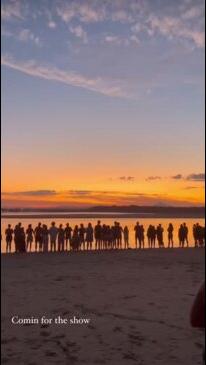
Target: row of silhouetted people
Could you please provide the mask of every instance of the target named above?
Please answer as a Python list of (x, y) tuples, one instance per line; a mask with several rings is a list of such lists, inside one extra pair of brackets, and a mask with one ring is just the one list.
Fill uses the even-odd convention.
[[(98, 221), (94, 228), (90, 222), (86, 227), (83, 224), (77, 225), (73, 228), (67, 223), (65, 227), (61, 224), (57, 227), (55, 222), (52, 222), (50, 228), (45, 224), (39, 223), (34, 229), (30, 223), (26, 229), (19, 222), (13, 229), (9, 223), (5, 231), (6, 243), (6, 252), (12, 252), (12, 243), (14, 240), (15, 252), (24, 252), (33, 251), (33, 243), (35, 251), (44, 252), (66, 251), (71, 250), (77, 251), (80, 250), (89, 250), (118, 249), (129, 249), (129, 230), (128, 226), (122, 227), (118, 221), (111, 225), (101, 224), (101, 221)], [(164, 240), (164, 228), (160, 223), (157, 227), (150, 225), (145, 233), (144, 226), (137, 222), (134, 228), (135, 234), (135, 248), (145, 249), (145, 235), (147, 235), (148, 248), (155, 248), (157, 243), (159, 248), (165, 247)], [(193, 234), (195, 247), (203, 247), (205, 243), (205, 228), (198, 223), (193, 225)], [(182, 247), (189, 246), (189, 240), (188, 238), (189, 230), (185, 222), (180, 225), (178, 232), (179, 246)], [(174, 227), (171, 222), (167, 228), (168, 248), (174, 247)]]

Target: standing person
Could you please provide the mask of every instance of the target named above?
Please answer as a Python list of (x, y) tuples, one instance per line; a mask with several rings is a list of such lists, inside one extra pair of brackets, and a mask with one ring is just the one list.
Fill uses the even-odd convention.
[(53, 222), (52, 221), (51, 226), (49, 229), (50, 243), (50, 251), (52, 252), (56, 252), (56, 242), (58, 233), (58, 229), (55, 225), (55, 222)]
[(124, 248), (127, 249), (129, 248), (129, 231), (128, 226), (125, 226), (123, 230), (124, 242)]
[(86, 238), (87, 250), (92, 250), (92, 245), (94, 238), (94, 231), (91, 223), (89, 223), (86, 229)]
[(179, 240), (179, 246), (180, 248), (184, 248), (185, 238), (185, 236), (184, 227), (182, 223), (179, 228), (178, 234)]
[(40, 252), (42, 248), (42, 226), (40, 222), (39, 222), (37, 226), (34, 231), (35, 237), (35, 250), (37, 253), (38, 249), (38, 247)]
[(137, 222), (134, 228), (135, 234), (135, 246), (137, 250), (137, 246), (139, 240), (139, 246), (141, 246), (140, 238), (141, 234), (141, 230), (139, 222)]
[(70, 251), (71, 249), (71, 241), (72, 233), (72, 229), (69, 224), (70, 223), (67, 223), (65, 229), (65, 238), (66, 252), (68, 249), (68, 242), (70, 246)]
[(79, 233), (79, 229), (78, 225), (76, 225), (73, 231), (73, 233), (71, 243), (72, 250), (77, 251), (79, 250), (80, 244)]
[(21, 240), (21, 223), (19, 223), (15, 226), (14, 231), (14, 238), (15, 246), (15, 250), (16, 254), (18, 252), (20, 252)]
[(119, 222), (117, 222), (117, 245), (119, 249), (122, 249), (122, 234), (123, 230)]
[(140, 241), (140, 248), (139, 246), (140, 250), (142, 247), (144, 250), (145, 246), (145, 235), (144, 234), (145, 230), (143, 225), (141, 225), (140, 228), (140, 238), (139, 243)]
[(61, 223), (58, 230), (58, 251), (60, 252), (64, 251), (64, 245), (65, 233), (65, 229), (64, 231), (63, 226)]
[(7, 253), (11, 253), (12, 244), (13, 236), (13, 229), (11, 228), (11, 224), (8, 224), (8, 226), (6, 230), (5, 229), (6, 241), (6, 251)]
[(173, 236), (174, 228), (172, 223), (170, 223), (167, 230), (168, 234), (168, 248), (171, 248), (169, 247), (173, 248), (174, 244)]
[(149, 225), (148, 229), (147, 230), (148, 247), (151, 248), (152, 248), (152, 228), (153, 230), (152, 225)]
[(157, 238), (159, 246), (159, 248), (163, 248), (164, 246), (163, 234), (164, 230), (161, 224), (159, 224), (157, 228), (156, 234), (157, 232)]
[(30, 253), (32, 249), (33, 237), (34, 232), (31, 224), (29, 224), (27, 229), (26, 230), (26, 244), (27, 252), (30, 251)]
[(156, 242), (156, 236), (157, 234), (155, 226), (152, 225), (151, 228), (151, 248), (155, 248)]
[(42, 244), (43, 252), (48, 252), (49, 240), (49, 231), (47, 225), (44, 224), (42, 228)]
[(79, 233), (80, 245), (80, 250), (82, 245), (83, 246), (83, 250), (85, 250), (85, 229), (83, 224), (80, 224)]
[(183, 227), (184, 237), (184, 242), (186, 242), (187, 246), (188, 248), (189, 246), (189, 242), (188, 237), (189, 231), (187, 226), (186, 223), (183, 223)]
[(100, 249), (101, 243), (102, 230), (101, 221), (98, 221), (96, 226), (95, 227), (94, 231), (95, 239), (95, 247), (96, 251), (98, 249)]
[(26, 252), (26, 237), (24, 229), (21, 225), (20, 227), (19, 232), (19, 252), (23, 253)]

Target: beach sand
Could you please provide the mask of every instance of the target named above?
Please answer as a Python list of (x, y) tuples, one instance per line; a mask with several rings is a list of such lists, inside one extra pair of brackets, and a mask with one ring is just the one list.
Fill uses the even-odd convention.
[[(155, 249), (141, 252), (133, 250), (118, 252), (102, 252), (59, 254), (36, 254), (2, 255), (2, 364), (23, 365), (81, 364), (90, 365), (97, 364), (120, 365), (130, 364), (145, 365), (192, 365), (202, 364), (201, 356), (204, 339), (204, 332), (190, 328), (189, 315), (191, 306), (198, 288), (204, 277), (204, 249), (189, 249), (159, 250)], [(69, 320), (74, 317), (91, 319), (89, 324), (41, 324), (25, 325), (11, 324), (11, 317), (16, 315), (22, 318), (36, 317), (40, 322), (42, 316), (53, 319), (59, 316)]]

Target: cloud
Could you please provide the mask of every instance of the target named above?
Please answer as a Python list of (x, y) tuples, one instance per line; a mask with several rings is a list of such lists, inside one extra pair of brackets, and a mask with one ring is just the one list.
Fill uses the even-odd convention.
[(76, 37), (81, 39), (83, 42), (84, 43), (86, 44), (88, 41), (87, 34), (85, 30), (83, 29), (81, 25), (77, 25), (79, 26), (70, 26), (69, 31), (70, 29), (70, 32), (76, 36)]
[(167, 16), (161, 17), (159, 17), (153, 14), (149, 16), (147, 23), (149, 27), (147, 32), (151, 34), (149, 35), (153, 35), (157, 32), (171, 40), (171, 39), (176, 38), (189, 40), (193, 42), (198, 48), (203, 48), (204, 46), (205, 39), (204, 32), (203, 30), (198, 30), (193, 28), (189, 25), (185, 23), (180, 19), (176, 17)]
[(86, 77), (80, 74), (70, 71), (61, 70), (57, 68), (49, 66), (44, 66), (37, 64), (34, 60), (23, 62), (16, 61), (8, 55), (3, 55), (1, 61), (3, 65), (10, 68), (31, 76), (36, 77), (47, 80), (60, 82), (71, 86), (80, 87), (85, 89), (103, 94), (107, 96), (114, 97), (127, 97), (127, 95), (119, 85), (117, 80), (104, 79), (100, 77), (96, 78), (92, 78)]
[(31, 196), (29, 197), (34, 196), (40, 197), (47, 196), (53, 196), (57, 194), (58, 193), (54, 190), (35, 190), (33, 191), (29, 191), (11, 192), (2, 192), (2, 195), (5, 196)]
[(1, 19), (4, 20), (10, 20), (14, 18), (19, 19), (23, 19), (22, 8), (21, 4), (22, 5), (20, 1), (14, 0), (16, 1), (12, 1), (2, 2), (1, 7)]
[(131, 176), (122, 176), (118, 178), (120, 179), (118, 180), (126, 182), (130, 182), (135, 180), (135, 177)]
[(55, 29), (57, 25), (54, 21), (50, 20), (49, 21), (47, 24), (50, 29)]
[(194, 173), (189, 175), (186, 177), (186, 180), (190, 181), (194, 181), (201, 182), (205, 181), (205, 173), (197, 173), (199, 174)]
[(22, 29), (16, 36), (16, 37), (19, 41), (26, 42), (31, 41), (35, 43), (35, 44), (39, 46), (40, 44), (41, 46), (41, 43), (39, 37), (35, 36), (30, 30), (25, 28), (26, 29)]
[(105, 9), (103, 5), (101, 5), (100, 1), (99, 3), (95, 1), (86, 1), (82, 2), (77, 1), (73, 2), (64, 2), (60, 4), (57, 8), (57, 13), (58, 15), (64, 22), (69, 23), (72, 19), (76, 18), (80, 20), (79, 21), (87, 23), (91, 23), (101, 21), (105, 19)]
[(179, 180), (183, 179), (183, 175), (182, 174), (178, 174), (171, 177), (173, 180)]
[(146, 178), (146, 181), (153, 181), (160, 180), (163, 178), (160, 176), (150, 176)]

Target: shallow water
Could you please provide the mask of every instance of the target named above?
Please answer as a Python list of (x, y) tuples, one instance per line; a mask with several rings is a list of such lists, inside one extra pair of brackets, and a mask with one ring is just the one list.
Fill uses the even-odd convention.
[[(185, 222), (189, 229), (189, 245), (194, 247), (194, 242), (192, 234), (192, 230), (193, 224), (198, 222), (202, 225), (204, 225), (204, 219), (184, 218), (186, 219), (178, 218), (169, 219), (167, 218), (141, 218), (143, 219), (138, 219), (139, 223), (144, 225), (145, 231), (146, 232), (149, 225), (151, 224), (157, 226), (160, 222), (164, 229), (164, 242), (167, 247), (167, 228), (169, 223), (172, 222), (174, 227), (174, 246), (177, 247), (179, 246), (178, 237), (178, 229), (181, 223)], [(9, 223), (14, 227), (20, 220), (25, 228), (31, 223), (34, 229), (39, 221), (50, 226), (50, 224), (53, 219), (43, 218), (41, 220), (31, 217), (33, 218), (16, 219), (18, 218), (3, 218), (1, 221), (1, 227), (2, 237), (1, 248), (1, 252), (4, 253), (6, 248), (5, 239), (5, 229)], [(57, 227), (61, 223), (65, 226), (66, 223), (68, 223), (73, 227), (82, 223), (86, 226), (90, 221), (94, 227), (96, 223), (98, 218), (84, 218), (80, 219), (74, 218), (67, 219), (58, 217), (55, 219)], [(116, 220), (120, 223), (123, 228), (126, 224), (128, 226), (130, 235), (129, 236), (130, 247), (134, 248), (135, 244), (134, 233), (134, 227), (136, 223), (137, 218), (119, 218), (119, 216)], [(108, 225), (112, 225), (115, 219), (108, 218), (101, 219), (101, 222)], [(148, 247), (147, 238), (145, 233), (145, 245), (146, 249)], [(14, 244), (12, 244), (12, 252), (14, 249)]]

